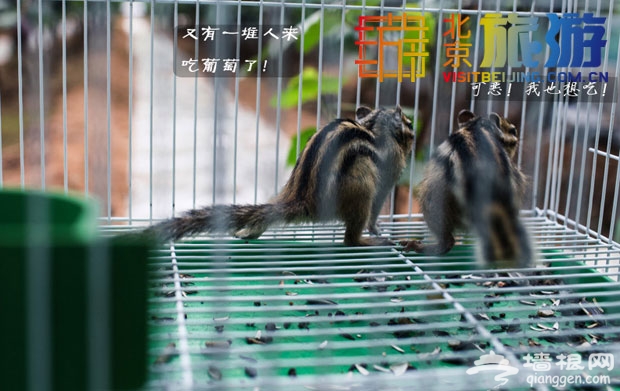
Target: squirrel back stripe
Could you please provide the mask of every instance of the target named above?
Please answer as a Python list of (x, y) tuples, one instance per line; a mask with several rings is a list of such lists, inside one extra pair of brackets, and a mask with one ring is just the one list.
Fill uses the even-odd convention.
[(299, 175), (295, 182), (297, 186), (295, 193), (298, 199), (307, 199), (309, 194), (313, 194), (311, 199), (318, 200), (319, 193), (331, 190), (328, 177), (336, 175), (343, 155), (351, 148), (358, 144), (364, 144), (371, 149), (375, 139), (371, 133), (354, 122), (349, 120), (336, 120), (328, 125), (310, 140), (308, 151), (300, 156), (300, 166)]

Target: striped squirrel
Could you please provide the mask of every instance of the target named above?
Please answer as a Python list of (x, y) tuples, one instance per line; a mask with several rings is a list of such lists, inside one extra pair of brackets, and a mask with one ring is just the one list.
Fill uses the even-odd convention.
[(459, 129), (440, 145), (427, 166), (424, 178), (420, 184), (418, 196), (424, 219), (438, 243), (426, 245), (417, 240), (401, 242), (405, 251), (414, 250), (422, 254), (439, 255), (448, 252), (455, 244), (453, 233), (456, 228), (471, 228), (478, 238), (480, 258), (486, 263), (511, 267), (526, 267), (533, 261), (533, 252), (528, 235), (518, 216), (520, 199), (524, 196), (525, 177), (512, 160), (518, 147), (518, 135), (516, 127), (494, 112), (487, 118), (475, 116), (471, 111), (463, 110), (457, 116)]
[[(376, 221), (384, 202), (405, 166), (407, 157), (411, 150), (414, 137), (411, 121), (403, 114), (401, 108), (372, 110), (367, 107), (359, 107), (356, 111), (356, 120), (336, 119), (325, 126), (309, 140), (282, 191), (268, 203), (259, 205), (216, 205), (188, 211), (181, 216), (169, 219), (145, 229), (142, 233), (160, 240), (174, 240), (204, 232), (225, 232), (240, 238), (251, 239), (257, 238), (269, 227), (275, 224), (308, 222), (343, 221), (346, 229), (344, 239), (345, 245), (391, 245), (389, 240), (379, 237)], [(373, 237), (362, 237), (364, 228), (368, 228)]]

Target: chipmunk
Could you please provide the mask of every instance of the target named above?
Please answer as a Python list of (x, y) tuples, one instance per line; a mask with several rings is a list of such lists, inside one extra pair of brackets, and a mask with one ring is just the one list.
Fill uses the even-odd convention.
[[(317, 132), (308, 142), (283, 189), (271, 202), (260, 205), (216, 205), (188, 211), (181, 216), (164, 221), (146, 229), (143, 233), (161, 240), (175, 240), (203, 232), (225, 232), (244, 239), (257, 239), (268, 227), (280, 223), (320, 222), (335, 220), (343, 221), (346, 228), (344, 238), (345, 245), (384, 245), (393, 244), (387, 239), (379, 237), (376, 221), (386, 197), (399, 178), (411, 149), (414, 137), (411, 121), (403, 114), (401, 108), (372, 110), (367, 107), (359, 107), (356, 111), (356, 120), (336, 119)], [(376, 237), (361, 237), (365, 227)]]
[(527, 233), (519, 218), (519, 203), (524, 194), (525, 176), (512, 161), (518, 146), (518, 136), (516, 127), (494, 112), (487, 118), (475, 116), (471, 111), (463, 110), (457, 115), (459, 129), (440, 145), (428, 164), (424, 178), (420, 185), (418, 196), (425, 221), (437, 240), (437, 244), (424, 244), (419, 240), (401, 242), (405, 251), (413, 250), (422, 254), (439, 255), (447, 253), (455, 244), (453, 233), (456, 228), (471, 228), (478, 237), (480, 257), (484, 262), (498, 264), (506, 261), (505, 265), (511, 267), (526, 267), (533, 261), (533, 252)]

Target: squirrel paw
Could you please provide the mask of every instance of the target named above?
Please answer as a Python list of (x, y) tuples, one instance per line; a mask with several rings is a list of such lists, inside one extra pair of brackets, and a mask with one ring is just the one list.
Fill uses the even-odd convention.
[(422, 241), (418, 240), (403, 240), (398, 243), (403, 247), (401, 251), (405, 253), (409, 252), (409, 251), (413, 250), (416, 252), (421, 252), (423, 247)]

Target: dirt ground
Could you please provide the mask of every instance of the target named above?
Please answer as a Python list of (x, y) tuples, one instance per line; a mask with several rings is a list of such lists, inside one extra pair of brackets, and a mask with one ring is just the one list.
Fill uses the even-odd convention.
[[(106, 215), (109, 206), (112, 216), (126, 214), (128, 188), (129, 92), (127, 35), (117, 26), (113, 31), (113, 39), (110, 63), (111, 71), (110, 89), (111, 93), (110, 108), (110, 175), (112, 187), (111, 200), (107, 194), (108, 158), (108, 137), (106, 52), (94, 44), (89, 52), (88, 114), (85, 121), (84, 108), (84, 52), (72, 52), (67, 59), (67, 99), (66, 138), (67, 182), (69, 191), (83, 193), (86, 184), (85, 165), (85, 124), (88, 124), (88, 182), (89, 192), (102, 201), (101, 214)], [(64, 190), (65, 164), (62, 88), (62, 68), (55, 65), (53, 73), (46, 82), (47, 91), (45, 131), (45, 166), (46, 186), (48, 190)], [(25, 172), (25, 187), (39, 189), (41, 181), (40, 145), (36, 126), (24, 130)], [(15, 142), (3, 148), (3, 162), (4, 186), (20, 186), (20, 169), (19, 144)], [(24, 116), (32, 119), (33, 113), (24, 112)]]

